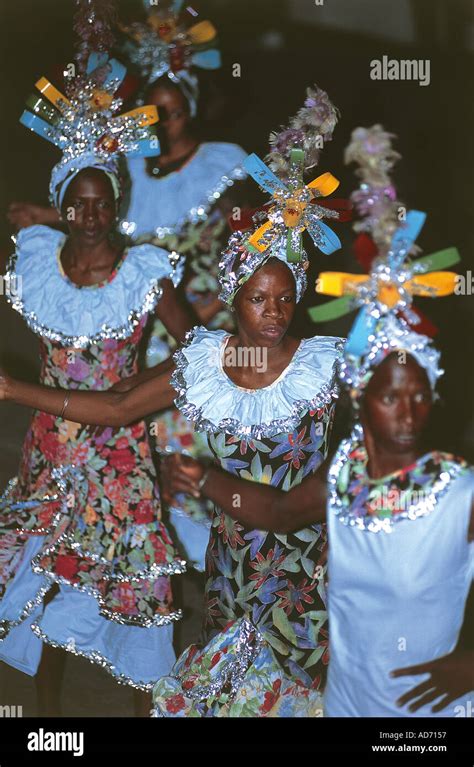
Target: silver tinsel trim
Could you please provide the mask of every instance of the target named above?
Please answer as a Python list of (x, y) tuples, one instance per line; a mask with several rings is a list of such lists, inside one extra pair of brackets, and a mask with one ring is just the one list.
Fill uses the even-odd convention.
[[(182, 695), (196, 701), (204, 701), (209, 698), (221, 694), (225, 687), (229, 701), (235, 698), (244, 681), (245, 676), (265, 644), (265, 640), (258, 630), (248, 619), (244, 618), (239, 628), (236, 645), (229, 659), (225, 661), (220, 671), (216, 673), (213, 681), (207, 684), (184, 690)], [(162, 717), (166, 715), (156, 707), (152, 712), (152, 717)], [(172, 677), (179, 680), (178, 676)]]
[(374, 332), (368, 338), (368, 346), (362, 357), (352, 355), (346, 351), (340, 366), (340, 380), (347, 387), (352, 390), (354, 400), (361, 395), (377, 366), (391, 352), (403, 351), (412, 356), (426, 372), (434, 394), (437, 380), (444, 372), (439, 364), (441, 353), (434, 347), (430, 338), (412, 330), (403, 318), (390, 314), (381, 315), (375, 305), (369, 312), (370, 316), (375, 317), (377, 322)]
[[(175, 404), (187, 419), (193, 421), (195, 431), (202, 431), (210, 433), (225, 432), (241, 439), (260, 439), (264, 437), (271, 437), (277, 434), (291, 432), (297, 427), (303, 414), (307, 411), (321, 408), (338, 398), (339, 390), (337, 382), (337, 374), (339, 361), (336, 357), (334, 362), (332, 380), (328, 383), (323, 385), (318, 393), (312, 398), (308, 400), (300, 400), (293, 403), (290, 415), (283, 418), (275, 419), (268, 423), (245, 426), (235, 419), (227, 418), (215, 423), (202, 417), (202, 409), (187, 400), (187, 383), (183, 373), (190, 364), (182, 351), (193, 342), (196, 330), (192, 329), (186, 334), (186, 338), (181, 348), (176, 351), (173, 356), (176, 368), (170, 379), (170, 383), (178, 393)], [(337, 343), (337, 348), (342, 351), (343, 343)]]
[[(84, 475), (74, 466), (57, 468), (53, 470), (52, 477), (58, 485), (59, 493), (44, 496), (40, 499), (8, 504), (7, 493), (17, 486), (18, 478), (16, 477), (10, 480), (4, 493), (0, 499), (0, 510), (8, 505), (10, 509), (21, 509), (41, 505), (46, 502), (56, 501), (60, 497), (66, 497), (68, 485), (73, 479), (77, 482)], [(79, 542), (75, 542), (69, 532), (65, 531), (52, 545), (38, 553), (32, 561), (33, 572), (54, 579), (54, 574), (43, 569), (38, 563), (45, 556), (54, 555), (58, 547), (64, 544), (80, 556), (102, 565), (110, 567), (110, 561), (103, 557), (83, 549)], [(138, 582), (142, 580), (153, 580), (165, 576), (179, 575), (185, 572), (187, 568), (186, 561), (182, 559), (177, 559), (172, 562), (164, 564), (153, 563), (150, 568), (129, 575), (121, 574), (115, 575), (111, 574), (103, 579), (112, 582)], [(37, 528), (33, 530), (25, 528), (16, 528), (13, 532), (30, 536), (51, 534), (57, 526), (63, 516), (70, 518), (74, 516), (72, 509), (67, 507), (67, 498), (60, 508), (54, 515), (49, 526), (45, 528)]]
[(0, 620), (0, 642), (6, 638), (12, 628), (21, 624), (38, 606), (42, 605), (45, 596), (52, 586), (52, 582), (49, 582), (40, 588), (34, 598), (25, 603), (22, 610), (16, 619), (8, 620)]
[(439, 500), (445, 495), (453, 480), (457, 478), (462, 470), (462, 465), (455, 465), (449, 470), (445, 470), (440, 473), (439, 477), (434, 483), (430, 492), (425, 499), (412, 505), (405, 511), (401, 511), (391, 517), (382, 519), (371, 515), (360, 517), (353, 513), (348, 505), (344, 504), (339, 495), (337, 488), (337, 481), (340, 473), (349, 459), (349, 455), (363, 437), (362, 427), (358, 423), (349, 439), (343, 440), (339, 447), (328, 472), (329, 505), (330, 513), (334, 513), (343, 524), (357, 529), (375, 533), (381, 532), (388, 533), (393, 532), (394, 525), (404, 519), (415, 520), (431, 513), (435, 508)]
[[(144, 618), (140, 616), (130, 616), (126, 618), (110, 610), (98, 589), (88, 585), (73, 583), (66, 578), (43, 568), (39, 563), (43, 557), (56, 553), (56, 549), (63, 544), (71, 544), (71, 534), (66, 531), (51, 545), (42, 550), (32, 559), (31, 568), (34, 573), (45, 577), (48, 583), (39, 590), (36, 596), (25, 605), (19, 617), (13, 621), (0, 621), (0, 641), (5, 638), (11, 627), (20, 623), (42, 602), (44, 596), (54, 583), (70, 586), (86, 593), (97, 600), (102, 615), (108, 619), (123, 625), (136, 625), (147, 628), (153, 626), (165, 625), (182, 618), (182, 610), (176, 610), (166, 616), (159, 615), (152, 618)], [(52, 496), (46, 496), (35, 501), (33, 505), (38, 505), (46, 500), (50, 501), (62, 497), (61, 508), (54, 516), (49, 528), (35, 529), (34, 533), (30, 530), (19, 531), (30, 536), (40, 531), (50, 535), (62, 517), (72, 518), (73, 513), (67, 504), (69, 492), (83, 476), (75, 466), (67, 467), (62, 466), (52, 470), (51, 476), (58, 486), (59, 494)], [(103, 579), (109, 582), (138, 582), (142, 580), (154, 580), (158, 578), (181, 574), (186, 571), (186, 561), (180, 559), (161, 565), (154, 564), (146, 571), (142, 571), (129, 576), (123, 574), (111, 575)], [(99, 556), (82, 550), (79, 544), (72, 543), (71, 548), (81, 556), (103, 564), (111, 564)], [(8, 490), (12, 490), (17, 484), (17, 477), (9, 482), (1, 501), (6, 504), (5, 494)], [(19, 507), (30, 506), (31, 502), (18, 502), (14, 505)]]
[(136, 689), (146, 691), (150, 691), (156, 682), (144, 683), (146, 682), (136, 682), (126, 675), (118, 672), (113, 664), (99, 652), (95, 650), (87, 651), (78, 650), (72, 640), (65, 643), (59, 643), (53, 640), (46, 635), (38, 624), (34, 623), (31, 627), (35, 635), (44, 642), (53, 647), (62, 649), (76, 656), (85, 658), (91, 662), (102, 667), (106, 671), (120, 684), (128, 685)]
[[(169, 563), (163, 564), (154, 563), (147, 569), (137, 571), (133, 574), (127, 575), (120, 573), (116, 575), (105, 576), (104, 580), (115, 582), (138, 582), (144, 580), (155, 580), (161, 577), (183, 574), (187, 569), (186, 561), (181, 559), (176, 559)], [(80, 543), (73, 541), (71, 536), (67, 534), (61, 538), (61, 543), (63, 543), (75, 553), (82, 557), (103, 565), (110, 567), (110, 561), (102, 556), (83, 550)], [(57, 546), (58, 540), (53, 547)]]
[(94, 598), (98, 602), (100, 614), (104, 617), (116, 623), (123, 625), (136, 625), (145, 628), (149, 628), (153, 626), (158, 626), (167, 625), (182, 618), (182, 610), (176, 610), (166, 616), (162, 615), (156, 615), (152, 618), (144, 618), (141, 616), (130, 616), (124, 617), (123, 614), (112, 611), (106, 606), (106, 603), (99, 591), (95, 588), (91, 586), (72, 582), (63, 576), (46, 571), (37, 565), (32, 565), (33, 572), (39, 574), (43, 574), (50, 580), (60, 585), (65, 585), (76, 589)]
[[(255, 272), (261, 266), (273, 256), (283, 261), (292, 273), (296, 284), (296, 301), (299, 302), (307, 287), (307, 281), (306, 274), (301, 262), (291, 263), (286, 260), (286, 235), (279, 238), (273, 242), (268, 249), (262, 252), (248, 252), (242, 259), (244, 244), (248, 236), (239, 231), (232, 234), (225, 249), (222, 253), (219, 269), (218, 279), (221, 287), (219, 298), (228, 305), (232, 305), (235, 295), (239, 289)], [(306, 260), (304, 250), (302, 261)], [(240, 263), (236, 265), (240, 257)]]
[[(126, 323), (114, 329), (104, 324), (99, 332), (91, 336), (83, 335), (71, 336), (52, 329), (40, 323), (35, 312), (30, 312), (25, 309), (24, 303), (20, 298), (7, 295), (7, 299), (13, 308), (23, 317), (30, 328), (35, 334), (66, 346), (78, 349), (99, 343), (104, 340), (109, 339), (122, 340), (131, 336), (134, 330), (145, 314), (152, 312), (155, 308), (162, 295), (163, 290), (160, 286), (161, 281), (166, 278), (160, 278), (146, 294), (141, 306), (129, 313)], [(10, 258), (7, 274), (9, 278), (15, 267), (17, 256), (15, 252)]]
[[(243, 180), (248, 176), (241, 166), (236, 166), (233, 170), (221, 176), (212, 190), (208, 191), (203, 199), (195, 206), (189, 209), (187, 213), (179, 218), (173, 226), (169, 227), (156, 227), (153, 231), (154, 236), (161, 238), (171, 234), (179, 234), (187, 224), (195, 224), (207, 220), (209, 213), (211, 209), (226, 190), (234, 185), (234, 181)], [(136, 223), (132, 221), (122, 220), (119, 226), (121, 232), (129, 236), (133, 236), (136, 230)]]

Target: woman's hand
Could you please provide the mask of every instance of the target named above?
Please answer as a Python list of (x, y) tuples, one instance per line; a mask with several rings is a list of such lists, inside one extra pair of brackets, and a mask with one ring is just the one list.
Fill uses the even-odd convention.
[(10, 223), (19, 229), (38, 224), (55, 223), (59, 223), (60, 219), (59, 213), (53, 208), (46, 207), (30, 203), (18, 202), (12, 202), (7, 209), (7, 217)]
[(424, 705), (428, 704), (438, 698), (442, 698), (430, 709), (434, 713), (439, 712), (456, 699), (474, 690), (474, 651), (464, 651), (454, 650), (452, 653), (432, 661), (391, 671), (391, 676), (396, 677), (429, 673), (430, 678), (408, 691), (397, 701), (397, 705), (402, 706), (412, 701), (408, 708), (409, 712), (415, 712)]
[(204, 475), (205, 468), (199, 461), (184, 455), (177, 453), (163, 457), (161, 465), (162, 494), (165, 502), (169, 504), (174, 496), (179, 493), (185, 493), (198, 498), (200, 497), (199, 483)]

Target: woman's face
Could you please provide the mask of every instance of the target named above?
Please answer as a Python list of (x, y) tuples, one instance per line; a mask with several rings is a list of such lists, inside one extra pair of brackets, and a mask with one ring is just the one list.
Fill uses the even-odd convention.
[(378, 367), (368, 384), (362, 403), (361, 418), (364, 431), (369, 430), (376, 444), (383, 445), (384, 450), (393, 453), (407, 453), (415, 450), (419, 445), (432, 408), (432, 394), (428, 378), (424, 369), (420, 367), (413, 357), (395, 352), (387, 357)]
[(270, 348), (279, 344), (286, 333), (294, 315), (296, 304), (296, 290), (295, 281), (291, 271), (282, 261), (272, 258), (262, 267), (240, 288), (235, 297), (234, 304), (238, 326), (255, 345)]
[(147, 97), (146, 102), (157, 106), (159, 114), (159, 126), (164, 132), (167, 140), (170, 145), (174, 144), (180, 139), (187, 134), (190, 121), (190, 115), (187, 100), (178, 88), (166, 88), (159, 84), (150, 88)]
[(67, 188), (62, 208), (62, 215), (68, 226), (71, 236), (89, 246), (94, 246), (105, 240), (115, 225), (116, 205), (112, 185), (107, 175), (98, 169), (85, 169), (79, 173)]

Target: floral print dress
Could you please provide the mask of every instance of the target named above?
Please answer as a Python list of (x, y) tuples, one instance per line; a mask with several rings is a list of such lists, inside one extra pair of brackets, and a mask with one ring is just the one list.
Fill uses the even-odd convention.
[[(160, 501), (145, 422), (117, 428), (87, 426), (35, 410), (24, 443), (19, 473), (2, 499), (2, 523), (0, 531), (0, 597), (8, 597), (11, 589), (18, 589), (17, 570), (22, 561), (26, 543), (33, 538), (38, 542), (33, 558), (27, 600), (11, 602), (9, 616), (3, 616), (3, 635), (41, 604), (44, 593), (54, 581), (72, 590), (71, 613), (78, 593), (88, 596), (90, 608), (117, 628), (129, 627), (145, 629), (166, 626), (180, 618), (180, 611), (173, 608), (170, 576), (186, 569), (161, 519)], [(137, 351), (149, 312), (160, 296), (159, 279), (173, 276), (175, 270), (166, 252), (149, 245), (131, 248), (107, 280), (94, 286), (79, 288), (63, 274), (58, 256), (65, 236), (46, 227), (34, 227), (21, 231), (10, 273), (23, 274), (22, 302), (16, 306), (40, 338), (41, 371), (40, 382), (50, 387), (97, 391), (109, 389), (116, 382), (137, 372)], [(98, 654), (98, 648), (75, 639), (74, 631), (63, 627), (60, 633), (73, 640), (75, 651), (99, 662), (117, 676), (126, 677), (137, 686), (146, 686), (121, 664), (112, 663), (113, 648)], [(35, 634), (51, 644), (64, 646), (53, 624), (55, 598), (31, 626)], [(72, 469), (62, 476), (68, 491), (58, 486), (58, 468)], [(42, 279), (44, 295), (39, 294), (38, 283)], [(45, 300), (50, 291), (55, 299)]]
[[(321, 713), (321, 691), (324, 683), (328, 640), (323, 566), (317, 566), (326, 542), (325, 525), (315, 525), (287, 535), (249, 529), (215, 507), (206, 559), (205, 615), (201, 642), (182, 653), (171, 675), (159, 681), (154, 690), (156, 716), (304, 716)], [(195, 421), (196, 428), (205, 430), (216, 462), (225, 470), (241, 478), (289, 490), (318, 468), (327, 453), (337, 391), (335, 380), (341, 339), (320, 337), (303, 340), (288, 367), (273, 384), (262, 389), (246, 390), (232, 383), (222, 367), (221, 356), (229, 336), (223, 331), (208, 331), (198, 327), (185, 347), (176, 356), (178, 368), (173, 381), (179, 393), (177, 404), (185, 415)]]

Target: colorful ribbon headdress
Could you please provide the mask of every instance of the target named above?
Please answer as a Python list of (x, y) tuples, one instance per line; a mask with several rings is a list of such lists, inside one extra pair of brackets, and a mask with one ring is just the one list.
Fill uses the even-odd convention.
[(323, 253), (329, 254), (341, 247), (340, 240), (332, 229), (324, 223), (323, 218), (343, 220), (346, 216), (342, 211), (349, 206), (343, 201), (334, 201), (332, 205), (322, 199), (333, 192), (340, 183), (330, 172), (320, 175), (308, 184), (304, 183), (304, 172), (316, 165), (324, 142), (331, 139), (338, 114), (325, 92), (317, 88), (308, 90), (305, 105), (290, 122), (288, 127), (270, 135), (271, 149), (264, 162), (255, 154), (251, 154), (244, 160), (243, 167), (265, 192), (270, 193), (272, 199), (253, 216), (253, 230), (250, 234), (241, 231), (232, 237), (221, 261), (221, 299), (231, 304), (237, 290), (265, 260), (273, 256), (284, 260), (297, 276), (297, 292), (301, 294), (303, 290), (302, 280), (307, 259), (303, 246), (302, 234), (306, 230), (314, 243)]
[(361, 259), (370, 269), (370, 274), (354, 274), (335, 272), (321, 272), (316, 284), (316, 292), (338, 297), (334, 300), (309, 310), (309, 314), (314, 321), (332, 320), (359, 308), (358, 314), (350, 332), (345, 348), (345, 357), (340, 376), (352, 390), (355, 399), (369, 380), (369, 371), (385, 354), (396, 349), (403, 349), (413, 354), (427, 370), (432, 386), (441, 372), (438, 367), (439, 354), (432, 347), (429, 337), (413, 330), (420, 330), (424, 324), (420, 314), (412, 305), (414, 296), (435, 297), (446, 296), (454, 292), (456, 273), (439, 271), (460, 261), (457, 248), (448, 248), (424, 257), (413, 259), (414, 243), (426, 219), (426, 213), (414, 210), (408, 212), (396, 199), (396, 193), (388, 174), (398, 156), (391, 147), (391, 134), (386, 133), (380, 125), (355, 130), (346, 151), (346, 162), (356, 161), (359, 166), (357, 173), (362, 180), (359, 188), (351, 197), (363, 220), (353, 226), (358, 232), (371, 232), (371, 242), (364, 233), (356, 242)]
[(155, 156), (160, 153), (159, 141), (152, 127), (158, 120), (156, 106), (143, 106), (117, 116), (123, 101), (116, 95), (126, 75), (126, 68), (115, 59), (110, 59), (106, 53), (92, 53), (89, 57), (85, 74), (71, 77), (65, 95), (58, 90), (43, 76), (35, 85), (37, 91), (27, 99), (27, 108), (19, 118), (22, 124), (61, 149), (63, 156), (52, 172), (50, 187), (51, 198), (56, 205), (61, 204), (65, 188), (63, 184), (83, 167), (103, 167), (116, 174), (116, 162), (120, 154), (135, 157)]
[(217, 33), (215, 27), (208, 20), (196, 21), (198, 14), (190, 5), (182, 10), (183, 0), (161, 0), (156, 4), (151, 4), (149, 0), (143, 0), (148, 16), (146, 23), (134, 23), (120, 26), (122, 30), (128, 37), (122, 48), (130, 60), (139, 70), (144, 81), (148, 85), (165, 75), (180, 86), (189, 102), (192, 117), (196, 115), (198, 92), (198, 82), (194, 69), (214, 70), (221, 66), (221, 57), (217, 46)]

